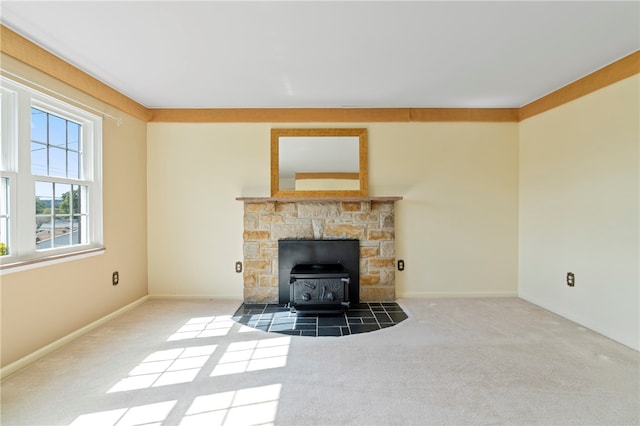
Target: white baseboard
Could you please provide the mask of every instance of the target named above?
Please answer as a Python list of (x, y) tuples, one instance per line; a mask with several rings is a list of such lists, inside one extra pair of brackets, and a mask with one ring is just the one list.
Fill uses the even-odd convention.
[(640, 352), (640, 346), (637, 339), (622, 334), (617, 330), (602, 325), (595, 322), (591, 319), (549, 302), (532, 296), (525, 293), (520, 293), (519, 298), (542, 308), (564, 318), (576, 323), (619, 343)]
[(423, 299), (434, 298), (501, 298), (518, 297), (518, 292), (400, 292), (396, 291), (396, 298), (403, 299), (418, 299), (425, 298)]
[(149, 300), (149, 296), (145, 296), (97, 320), (59, 339), (18, 360), (0, 369), (0, 380), (5, 378), (18, 371), (69, 343), (87, 333), (130, 310)]
[(214, 300), (233, 301), (237, 301), (241, 304), (243, 300), (241, 296), (233, 295), (188, 295), (166, 294), (153, 294), (148, 297), (153, 300)]

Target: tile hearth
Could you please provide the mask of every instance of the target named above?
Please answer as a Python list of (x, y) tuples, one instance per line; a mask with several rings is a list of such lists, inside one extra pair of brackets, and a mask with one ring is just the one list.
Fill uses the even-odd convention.
[(336, 314), (308, 315), (299, 315), (290, 312), (290, 308), (275, 304), (244, 304), (240, 306), (232, 318), (239, 323), (259, 330), (289, 335), (314, 337), (329, 336), (342, 336), (370, 332), (393, 326), (409, 317), (396, 302), (370, 302), (353, 304), (346, 313)]

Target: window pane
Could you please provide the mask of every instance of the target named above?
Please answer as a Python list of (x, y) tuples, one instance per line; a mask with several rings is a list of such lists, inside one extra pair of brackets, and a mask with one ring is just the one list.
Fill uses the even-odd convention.
[(55, 201), (56, 213), (70, 214), (70, 206), (71, 202), (70, 198), (71, 185), (66, 184), (54, 183), (55, 195), (54, 194)]
[(7, 218), (0, 218), (0, 256), (8, 255), (9, 253), (8, 235), (9, 221)]
[(81, 157), (82, 157), (81, 147), (82, 125), (68, 120), (61, 117), (32, 108), (32, 141), (31, 145), (32, 157), (32, 174), (45, 175), (56, 177), (68, 177), (78, 179), (82, 177)]
[(88, 229), (87, 222), (88, 224), (88, 219), (87, 215), (74, 215), (74, 226), (73, 233), (74, 231), (73, 240), (74, 244), (84, 244), (88, 242)]
[(49, 118), (49, 139), (48, 141), (50, 145), (66, 148), (66, 120), (51, 114), (48, 114)]
[(46, 113), (35, 108), (31, 108), (31, 140), (47, 144), (47, 115)]
[(74, 196), (74, 218), (73, 229), (74, 233), (73, 238), (74, 244), (84, 244), (89, 243), (88, 223), (89, 221), (87, 204), (88, 204), (88, 186), (76, 186), (77, 197)]
[[(35, 191), (36, 201), (36, 214), (46, 214), (50, 212), (52, 206), (53, 192), (53, 183), (36, 181), (36, 187)], [(38, 200), (41, 200), (39, 205)], [(39, 210), (38, 206), (42, 207)]]
[(38, 143), (31, 143), (31, 170), (32, 174), (47, 175), (47, 149), (45, 145)]
[(78, 152), (72, 151), (67, 151), (68, 159), (68, 175), (67, 177), (71, 178), (80, 179), (79, 156)]
[(8, 185), (9, 179), (4, 177), (0, 179), (0, 216), (8, 216)]
[(1, 178), (0, 181), (0, 257), (9, 254), (9, 201), (8, 197), (9, 193), (9, 178)]
[(69, 121), (67, 123), (67, 132), (68, 136), (67, 141), (67, 147), (69, 150), (80, 151), (80, 130), (81, 126), (79, 124)]
[(69, 215), (56, 215), (54, 223), (54, 242), (53, 246), (56, 247), (68, 246), (72, 244), (71, 237), (72, 239), (72, 227), (70, 217)]
[(72, 212), (73, 214), (77, 214), (86, 213), (83, 204), (83, 193), (86, 192), (86, 187), (82, 187), (74, 184), (73, 189), (73, 195), (72, 199), (73, 203)]
[(78, 188), (76, 185), (62, 184), (57, 183), (54, 185), (55, 191), (55, 196), (56, 212), (54, 224), (55, 233), (54, 240), (54, 247), (67, 246), (72, 244), (72, 236), (71, 209), (74, 203), (73, 194), (77, 195), (78, 191), (72, 191), (72, 187)]
[(58, 177), (66, 177), (67, 170), (66, 169), (66, 150), (58, 148), (50, 147), (49, 150), (49, 168), (48, 175)]
[(36, 245), (38, 250), (68, 246), (76, 244), (84, 244), (88, 242), (88, 218), (86, 204), (88, 186), (36, 181)]
[(49, 215), (37, 215), (36, 219), (37, 223), (36, 236), (36, 249), (38, 250), (50, 248), (52, 247), (52, 217)]
[(53, 202), (53, 184), (48, 182), (36, 182), (35, 199), (36, 221), (36, 248), (41, 249), (52, 248), (52, 243), (51, 238), (53, 233), (52, 224), (53, 210), (52, 212)]

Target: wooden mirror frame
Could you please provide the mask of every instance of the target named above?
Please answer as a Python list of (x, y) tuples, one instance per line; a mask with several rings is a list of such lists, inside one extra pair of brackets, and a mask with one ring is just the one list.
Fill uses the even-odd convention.
[[(275, 198), (333, 198), (368, 197), (368, 140), (366, 128), (279, 128), (277, 129), (271, 129), (271, 196)], [(279, 185), (280, 180), (279, 171), (279, 139), (283, 136), (296, 136), (319, 137), (344, 136), (357, 136), (359, 140), (359, 190), (280, 190)]]

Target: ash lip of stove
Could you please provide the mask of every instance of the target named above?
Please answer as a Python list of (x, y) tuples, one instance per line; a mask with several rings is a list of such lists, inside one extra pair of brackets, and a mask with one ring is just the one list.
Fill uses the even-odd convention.
[(291, 269), (289, 281), (290, 289), (290, 301), (289, 306), (291, 311), (300, 314), (335, 313), (343, 312), (349, 308), (349, 289), (350, 277), (341, 264), (297, 264)]

